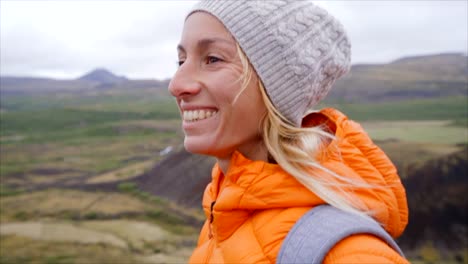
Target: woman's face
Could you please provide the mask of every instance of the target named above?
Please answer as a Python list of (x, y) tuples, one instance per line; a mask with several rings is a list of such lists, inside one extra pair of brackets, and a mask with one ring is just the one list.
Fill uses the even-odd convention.
[(203, 12), (196, 12), (188, 17), (185, 23), (180, 43), (178, 47), (179, 67), (169, 85), (169, 90), (176, 99), (183, 121), (182, 125), (185, 135), (184, 146), (190, 152), (209, 155), (221, 158), (228, 158), (236, 149), (247, 156), (263, 144), (260, 135), (261, 121), (266, 111), (257, 83), (257, 77), (254, 73), (246, 88), (241, 92), (243, 81), (241, 77), (243, 69), (236, 47), (236, 43), (233, 37), (215, 17)]

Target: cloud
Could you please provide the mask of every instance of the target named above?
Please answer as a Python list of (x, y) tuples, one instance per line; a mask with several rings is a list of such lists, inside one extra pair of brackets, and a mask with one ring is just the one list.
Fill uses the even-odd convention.
[(351, 1), (347, 2), (330, 1), (317, 3), (332, 11), (332, 13), (343, 23), (349, 34), (353, 47), (353, 62), (387, 62), (405, 56), (446, 52), (467, 52), (468, 37), (468, 4), (464, 1)]
[[(140, 1), (136, 2), (120, 1), (104, 1), (90, 2), (66, 1), (62, 2), (52, 1), (1, 1), (1, 71), (1, 75), (45, 75), (53, 73), (54, 77), (74, 78), (95, 67), (105, 67), (119, 74), (140, 78), (163, 78), (172, 75), (176, 68), (174, 63), (173, 67), (168, 67), (168, 62), (176, 60), (176, 47), (183, 23), (183, 17), (194, 2), (180, 1), (165, 2), (159, 1)], [(172, 46), (172, 53), (167, 49)]]
[[(193, 1), (0, 1), (0, 75), (29, 75), (65, 78), (74, 78), (96, 67), (105, 67), (117, 74), (135, 78), (168, 78), (176, 71), (176, 48), (183, 26), (184, 17), (194, 3)], [(373, 63), (386, 62), (405, 56), (445, 52), (467, 52), (468, 8), (466, 1), (317, 1), (318, 5), (322, 6), (339, 19), (347, 30), (353, 44), (353, 62), (358, 63), (369, 62)]]

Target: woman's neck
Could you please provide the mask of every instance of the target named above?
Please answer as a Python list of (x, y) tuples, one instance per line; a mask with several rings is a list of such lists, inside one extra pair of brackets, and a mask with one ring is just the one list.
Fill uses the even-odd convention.
[[(245, 157), (250, 160), (255, 161), (263, 161), (268, 162), (268, 152), (266, 146), (262, 143), (247, 147), (240, 149), (236, 150), (240, 153)], [(233, 152), (228, 155), (224, 157), (218, 157), (217, 159), (218, 165), (221, 170), (224, 174), (226, 174), (230, 166), (232, 158), (232, 155), (235, 153)]]

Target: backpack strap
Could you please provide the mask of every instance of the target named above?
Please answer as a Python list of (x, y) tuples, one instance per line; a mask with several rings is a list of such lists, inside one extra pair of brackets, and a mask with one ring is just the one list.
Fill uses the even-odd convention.
[(359, 234), (370, 234), (376, 236), (384, 241), (402, 256), (404, 257), (403, 253), (391, 236), (375, 221), (369, 218), (366, 218), (347, 212), (341, 210), (329, 205), (322, 205), (314, 208), (301, 217), (289, 232), (282, 245), (277, 258), (277, 263), (321, 263), (329, 251), (340, 241), (352, 235)]

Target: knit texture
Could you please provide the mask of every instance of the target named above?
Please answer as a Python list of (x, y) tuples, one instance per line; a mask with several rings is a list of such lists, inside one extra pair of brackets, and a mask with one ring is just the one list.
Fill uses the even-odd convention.
[(197, 11), (204, 11), (214, 16), (224, 24), (242, 48), (262, 82), (270, 99), (279, 112), (295, 126), (300, 127), (303, 116), (325, 97), (335, 80), (350, 70), (350, 43), (341, 24), (323, 9), (307, 1), (289, 0), (266, 0), (262, 1), (244, 0), (201, 0), (186, 17)]

